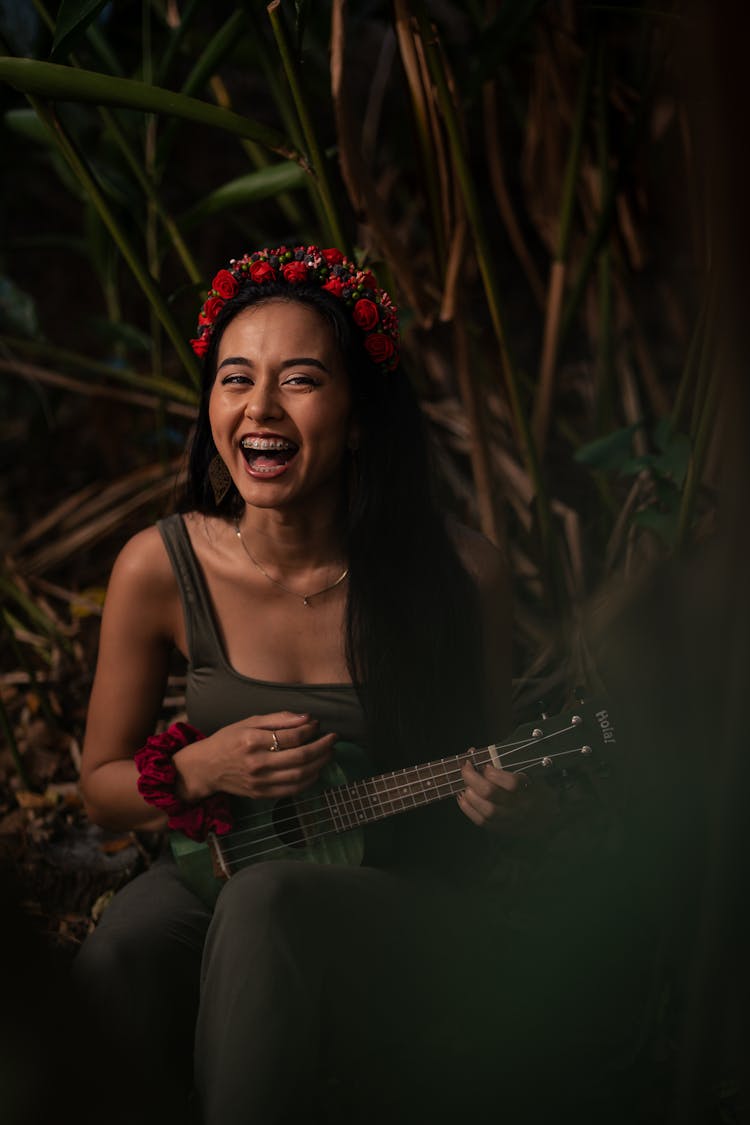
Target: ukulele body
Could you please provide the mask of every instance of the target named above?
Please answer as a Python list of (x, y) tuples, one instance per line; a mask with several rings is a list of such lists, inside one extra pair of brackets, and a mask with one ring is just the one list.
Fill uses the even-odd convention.
[[(183, 880), (208, 906), (213, 906), (225, 880), (243, 868), (257, 863), (280, 859), (327, 864), (361, 865), (364, 857), (365, 838), (364, 829), (354, 828), (338, 833), (319, 835), (319, 825), (330, 820), (330, 812), (324, 796), (324, 791), (364, 777), (369, 771), (369, 761), (365, 752), (353, 743), (336, 743), (334, 760), (322, 770), (317, 783), (296, 797), (266, 800), (235, 797), (231, 802), (234, 826), (228, 834), (202, 842), (192, 840), (179, 831), (169, 832), (169, 843)], [(218, 859), (217, 846), (223, 862)]]

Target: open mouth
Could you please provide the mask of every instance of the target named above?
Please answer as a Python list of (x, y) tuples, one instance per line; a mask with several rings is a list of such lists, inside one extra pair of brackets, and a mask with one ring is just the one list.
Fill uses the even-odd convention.
[(288, 439), (274, 436), (263, 437), (259, 436), (250, 436), (242, 439), (240, 445), (241, 450), (250, 471), (261, 475), (276, 474), (285, 468), (298, 452), (298, 446)]

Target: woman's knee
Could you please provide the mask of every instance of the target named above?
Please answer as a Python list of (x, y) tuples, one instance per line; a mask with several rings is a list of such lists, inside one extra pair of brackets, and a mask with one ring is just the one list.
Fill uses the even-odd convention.
[(309, 866), (302, 862), (277, 860), (259, 863), (243, 869), (231, 877), (222, 889), (217, 901), (214, 913), (213, 928), (226, 922), (230, 924), (267, 924), (293, 918), (299, 910), (304, 910), (309, 897)]

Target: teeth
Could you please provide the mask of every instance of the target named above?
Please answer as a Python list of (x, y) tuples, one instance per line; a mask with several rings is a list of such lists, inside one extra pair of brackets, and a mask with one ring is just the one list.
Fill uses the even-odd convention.
[(276, 451), (289, 450), (296, 448), (294, 444), (282, 439), (250, 438), (246, 438), (241, 441), (242, 448), (257, 450), (272, 450)]

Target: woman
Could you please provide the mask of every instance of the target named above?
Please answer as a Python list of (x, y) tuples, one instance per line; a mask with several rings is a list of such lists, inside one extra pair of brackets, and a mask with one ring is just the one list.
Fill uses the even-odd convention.
[[(200, 316), (194, 348), (204, 361), (203, 387), (183, 512), (132, 538), (117, 560), (109, 587), (84, 752), (82, 786), (91, 819), (111, 828), (156, 829), (188, 823), (216, 808), (216, 795), (275, 799), (298, 794), (315, 782), (340, 739), (367, 746), (374, 772), (454, 753), (503, 734), (508, 724), (509, 624), (504, 569), (495, 551), (481, 537), (446, 523), (431, 491), (421, 413), (399, 364), (397, 311), (369, 271), (360, 270), (336, 250), (282, 247), (246, 255), (218, 273)], [(281, 862), (255, 864), (228, 880), (211, 915), (165, 858), (118, 895), (79, 957), (78, 972), (136, 1038), (159, 1022), (179, 1086), (195, 1032), (195, 1080), (205, 1124), (279, 1120), (307, 1100), (323, 1065), (319, 1059), (342, 1017), (330, 995), (332, 947), (337, 974), (345, 964), (349, 1001), (361, 985), (346, 956), (368, 957), (370, 987), (386, 964), (383, 949), (393, 917), (400, 919), (399, 952), (417, 951), (444, 875), (476, 859), (477, 825), (502, 826), (524, 806), (517, 776), (488, 767), (483, 775), (466, 765), (462, 796), (394, 820), (395, 836), (380, 867), (343, 868)], [(187, 718), (197, 731), (157, 775), (137, 751), (155, 728), (173, 647), (188, 659)]]

